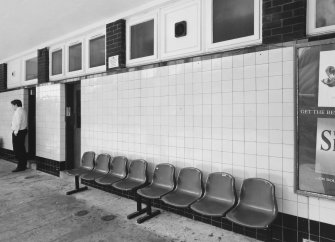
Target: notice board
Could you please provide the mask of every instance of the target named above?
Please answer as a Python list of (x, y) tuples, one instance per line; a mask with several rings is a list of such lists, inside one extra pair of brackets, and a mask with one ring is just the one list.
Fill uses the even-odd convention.
[(335, 43), (326, 43), (297, 47), (297, 101), (296, 110), (297, 114), (296, 125), (296, 189), (298, 193), (335, 199)]

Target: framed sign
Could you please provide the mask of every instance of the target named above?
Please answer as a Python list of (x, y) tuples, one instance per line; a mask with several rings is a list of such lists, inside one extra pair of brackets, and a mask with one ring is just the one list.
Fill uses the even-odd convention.
[(296, 189), (298, 193), (324, 197), (335, 199), (335, 43), (297, 47), (298, 60), (297, 63), (298, 68), (297, 89), (297, 115), (296, 132), (297, 144)]

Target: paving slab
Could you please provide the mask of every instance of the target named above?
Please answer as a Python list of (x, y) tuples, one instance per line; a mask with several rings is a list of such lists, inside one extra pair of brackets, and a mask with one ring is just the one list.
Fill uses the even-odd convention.
[(72, 190), (74, 185), (74, 178), (64, 175), (60, 178), (38, 171), (30, 169), (23, 172), (14, 173), (10, 172), (15, 168), (15, 164), (0, 159), (0, 242), (14, 242), (18, 241), (31, 242), (47, 242), (51, 241), (68, 242), (73, 241), (102, 242), (106, 241), (125, 242), (164, 242), (168, 241), (179, 242), (195, 241), (206, 242), (216, 241), (239, 242), (251, 242), (256, 240), (228, 231), (165, 211), (160, 215), (142, 224), (137, 224), (136, 219), (127, 220), (126, 216), (136, 209), (136, 204), (132, 200), (92, 188), (84, 192), (69, 196), (65, 195), (67, 191)]

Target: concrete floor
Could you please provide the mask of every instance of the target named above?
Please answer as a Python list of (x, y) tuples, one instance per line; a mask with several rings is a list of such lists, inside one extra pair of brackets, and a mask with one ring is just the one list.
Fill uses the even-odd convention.
[[(154, 241), (160, 242), (167, 241), (199, 241), (204, 242), (217, 241), (238, 242), (255, 240), (225, 230), (164, 211), (159, 216), (140, 225), (136, 223), (136, 219), (127, 220), (126, 215), (134, 211), (136, 207), (134, 201), (92, 188), (87, 191), (66, 197), (65, 192), (72, 189), (74, 185), (74, 178), (65, 176), (59, 178), (31, 169), (17, 173), (10, 172), (15, 168), (15, 164), (0, 159), (0, 241), (23, 241), (27, 242), (68, 241), (92, 241), (101, 242), (106, 241), (127, 242), (134, 241), (138, 242), (143, 241), (147, 242)], [(102, 219), (107, 218), (108, 222)]]

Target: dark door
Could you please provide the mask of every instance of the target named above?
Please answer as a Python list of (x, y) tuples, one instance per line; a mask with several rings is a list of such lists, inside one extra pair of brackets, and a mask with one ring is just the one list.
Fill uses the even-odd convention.
[(80, 83), (73, 84), (66, 84), (66, 105), (65, 109), (66, 119), (66, 161), (67, 169), (71, 169), (80, 166), (81, 152), (81, 90)]
[(34, 159), (36, 154), (36, 88), (34, 87), (29, 89), (28, 90), (28, 139), (28, 159)]

